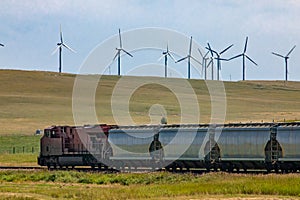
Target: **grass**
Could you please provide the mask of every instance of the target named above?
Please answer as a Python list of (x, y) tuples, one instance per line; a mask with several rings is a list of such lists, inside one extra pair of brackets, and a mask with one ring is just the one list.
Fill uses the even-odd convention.
[[(5, 70), (0, 70), (0, 125), (1, 123), (0, 135), (14, 134), (31, 135), (38, 129), (43, 129), (48, 126), (55, 125), (74, 124), (72, 110), (72, 94), (75, 75), (69, 74), (59, 74), (52, 72)], [(102, 76), (96, 91), (96, 113), (100, 123), (107, 123), (114, 124), (116, 123), (112, 113), (111, 99), (113, 92), (116, 87), (125, 92), (135, 84), (141, 81), (158, 82), (163, 82), (180, 89), (176, 94), (169, 89), (158, 84), (147, 84), (137, 88), (130, 97), (129, 102), (124, 102), (122, 97), (116, 99), (116, 105), (125, 105), (129, 106), (130, 114), (135, 123), (142, 124), (154, 122), (156, 124), (159, 120), (160, 116), (156, 119), (149, 118), (149, 111), (155, 105), (159, 104), (163, 106), (167, 113), (168, 123), (180, 123), (182, 114), (180, 104), (176, 96), (178, 94), (182, 95), (185, 100), (188, 114), (196, 108), (189, 106), (189, 100), (193, 97), (187, 92), (189, 88), (181, 83), (182, 79), (168, 79), (149, 77), (122, 77), (122, 84), (117, 84), (121, 77), (113, 76)], [(226, 122), (267, 121), (300, 120), (300, 82), (264, 81), (245, 81), (243, 82), (224, 82), (226, 93)], [(190, 117), (187, 123), (209, 123), (211, 116), (211, 107), (210, 98), (207, 85), (203, 80), (188, 80), (196, 94), (201, 116), (200, 121), (195, 121), (194, 117)], [(119, 110), (119, 116), (126, 115), (126, 111)], [(213, 81), (208, 81), (207, 84), (214, 84), (219, 82)], [(160, 112), (156, 112), (159, 116)]]
[(0, 138), (0, 166), (20, 166), (18, 165), (26, 166), (37, 166), (37, 156), (39, 155), (40, 147), (39, 148), (40, 140), (41, 136), (35, 135), (20, 135), (13, 134), (9, 135), (2, 135)]
[(35, 153), (39, 152), (39, 143), (41, 136), (37, 135), (20, 135), (12, 134), (10, 135), (3, 135), (1, 136), (0, 145), (0, 154), (4, 154), (25, 153)]
[[(276, 175), (246, 175), (215, 173), (201, 175), (158, 173), (136, 174), (112, 174), (84, 173), (69, 171), (0, 171), (0, 199), (125, 199), (198, 199), (203, 198), (216, 199), (246, 197), (257, 198), (261, 199), (278, 197), (299, 199), (300, 193), (300, 174)], [(36, 159), (39, 149), (39, 136), (32, 136), (37, 129), (43, 129), (48, 126), (55, 125), (74, 124), (72, 110), (72, 93), (75, 75), (69, 74), (59, 74), (51, 72), (4, 70), (0, 70), (0, 165), (36, 165)], [(273, 121), (294, 121), (300, 119), (300, 82), (264, 81), (245, 81), (243, 82), (224, 82), (226, 93), (226, 122)], [(153, 122), (157, 123), (160, 118), (156, 105), (162, 105), (167, 113), (168, 123), (180, 123), (182, 113), (179, 101), (176, 95), (180, 94), (187, 103), (187, 112), (192, 112), (195, 108), (188, 105), (192, 96), (188, 91), (188, 87), (183, 85), (180, 79), (168, 79), (148, 77), (122, 77), (123, 84), (117, 86), (126, 93), (135, 83), (142, 81), (163, 82), (181, 89), (175, 94), (169, 89), (158, 84), (147, 84), (137, 88), (130, 97), (129, 102), (124, 102), (122, 97), (116, 99), (116, 105), (127, 105), (134, 123), (144, 124)], [(111, 97), (121, 77), (103, 75), (96, 91), (96, 112), (100, 123), (116, 124), (112, 112)], [(219, 83), (214, 81), (189, 80), (190, 84), (194, 90), (199, 104), (201, 119), (197, 123), (208, 123), (211, 117), (211, 104), (207, 84), (214, 84)], [(157, 112), (157, 119), (149, 115), (149, 111)], [(194, 123), (196, 119), (191, 118), (188, 123)], [(118, 114), (126, 116), (126, 111)], [(12, 153), (15, 146), (15, 154)]]
[(281, 197), (299, 199), (300, 193), (300, 174), (278, 175), (273, 174), (269, 175), (248, 175), (217, 173), (213, 173), (201, 175), (185, 174), (174, 174), (161, 172), (142, 174), (112, 174), (84, 173), (69, 171), (60, 171), (52, 172), (46, 171), (36, 172), (30, 171), (24, 172), (0, 171), (0, 194), (7, 198), (11, 195), (22, 197), (26, 196), (30, 199), (45, 199), (56, 198), (60, 199), (64, 198), (69, 199), (143, 199), (185, 199), (209, 197), (209, 198), (248, 197), (259, 197), (262, 199), (273, 197)]
[(37, 156), (39, 155), (40, 147), (40, 140), (41, 136), (37, 135), (23, 135), (9, 134), (7, 135), (1, 135), (0, 138), (0, 166), (17, 166), (21, 165), (24, 166), (37, 166)]
[(34, 153), (26, 153), (8, 154), (0, 154), (0, 166), (38, 166), (37, 162), (37, 158), (39, 154), (38, 152)]

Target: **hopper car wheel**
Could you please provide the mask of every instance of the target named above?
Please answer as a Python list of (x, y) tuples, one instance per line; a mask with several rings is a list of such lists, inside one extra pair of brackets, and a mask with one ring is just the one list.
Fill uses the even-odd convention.
[(279, 173), (279, 169), (278, 165), (275, 164), (274, 167), (275, 173)]
[(217, 173), (218, 169), (215, 165), (214, 170), (215, 173), (216, 171)]
[(232, 164), (231, 163), (228, 167), (228, 172), (232, 173), (234, 168)]
[(223, 165), (225, 164), (221, 164), (220, 166), (220, 170), (224, 172), (226, 171), (226, 166)]

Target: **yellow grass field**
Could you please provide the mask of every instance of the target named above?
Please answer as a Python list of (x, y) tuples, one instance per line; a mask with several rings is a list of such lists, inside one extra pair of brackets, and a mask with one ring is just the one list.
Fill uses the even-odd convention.
[[(51, 125), (74, 125), (72, 110), (72, 94), (74, 82), (76, 75), (70, 74), (60, 74), (52, 72), (29, 71), (7, 70), (0, 70), (0, 123), (1, 125), (0, 134), (33, 134), (36, 129), (42, 129)], [(245, 81), (243, 82), (224, 82), (226, 98), (225, 105), (220, 105), (226, 108), (226, 115), (225, 122), (241, 122), (282, 121), (286, 120), (293, 121), (300, 119), (300, 82), (266, 81)], [(117, 76), (102, 76), (98, 85), (95, 98), (95, 107), (99, 123), (105, 123), (114, 124), (116, 123), (111, 110), (111, 101), (113, 92), (117, 87), (121, 92), (132, 87), (136, 82), (145, 81), (152, 82), (155, 84), (147, 84), (137, 88), (130, 97), (130, 101), (127, 103), (121, 98), (116, 100), (117, 104), (128, 104), (130, 115), (136, 124), (144, 124), (151, 123), (149, 112), (153, 105), (162, 105), (167, 113), (168, 124), (181, 123), (181, 106), (176, 96), (178, 93), (171, 92), (167, 87), (155, 83), (162, 82), (180, 88), (180, 93), (187, 101), (193, 98), (189, 92), (189, 88), (185, 88), (181, 83), (183, 79), (168, 79), (153, 77), (126, 77), (122, 78), (122, 84), (119, 84), (121, 78)], [(196, 95), (200, 111), (200, 119), (196, 122), (203, 123), (209, 123), (211, 116), (211, 103), (207, 85), (222, 84), (216, 81), (190, 80), (189, 83), (192, 87)], [(195, 119), (191, 117), (191, 123), (195, 123)], [(97, 77), (84, 75), (86, 78), (93, 77)], [(187, 107), (190, 105), (183, 105)]]

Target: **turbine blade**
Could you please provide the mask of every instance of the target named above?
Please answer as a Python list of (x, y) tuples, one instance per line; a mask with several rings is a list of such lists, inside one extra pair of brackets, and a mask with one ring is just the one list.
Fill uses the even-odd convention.
[(0, 46), (4, 47), (4, 44), (0, 43)]
[(244, 55), (242, 54), (238, 54), (240, 55), (237, 55), (233, 57), (228, 59), (228, 61), (239, 57)]
[(233, 46), (233, 44), (229, 46), (219, 53), (220, 55), (227, 51), (229, 49)]
[(189, 54), (191, 57), (192, 45), (192, 37), (191, 35), (190, 42), (189, 50)]
[(119, 37), (120, 49), (122, 49), (122, 45), (121, 34), (120, 27), (119, 30)]
[(196, 59), (192, 56), (189, 57), (191, 58), (196, 62), (201, 65), (203, 64), (201, 63)]
[(204, 58), (204, 57), (200, 49), (198, 47), (198, 52), (199, 52), (202, 58), (203, 60)]
[(176, 63), (180, 62), (188, 58), (188, 56), (184, 57), (180, 59), (175, 62)]
[(203, 58), (205, 59), (207, 56), (209, 52), (210, 51), (207, 51)]
[(114, 57), (113, 60), (114, 61), (120, 53), (120, 50), (117, 50), (117, 52)]
[(207, 47), (205, 48), (210, 51), (207, 51), (211, 53), (211, 57), (213, 57), (213, 53), (217, 54), (217, 52)]
[(257, 66), (257, 63), (251, 59), (248, 55), (245, 55), (251, 62)]
[(62, 45), (58, 45), (51, 54), (52, 55), (54, 55), (58, 50), (61, 46)]
[(63, 42), (63, 36), (61, 28), (61, 24), (60, 27), (60, 40), (62, 44)]
[(122, 49), (120, 50), (126, 53), (126, 54), (132, 57), (134, 56), (128, 52), (124, 49)]
[(272, 54), (280, 57), (285, 58), (284, 56), (277, 53), (272, 52)]
[(296, 45), (294, 45), (294, 47), (290, 50), (286, 56), (287, 58), (291, 53), (294, 49), (295, 49)]
[(169, 52), (166, 54), (169, 55), (169, 56), (172, 60), (176, 62), (175, 57), (174, 59), (173, 55)]
[(206, 50), (207, 48), (210, 52), (212, 57), (213, 57), (213, 53), (211, 47), (209, 43), (207, 43), (208, 47), (208, 49), (206, 46)]
[(63, 42), (62, 45), (63, 46), (74, 53), (75, 53), (77, 52), (65, 44)]
[(218, 51), (217, 53), (215, 50), (211, 49), (211, 51), (217, 55), (219, 57)]
[(208, 69), (209, 65), (212, 65), (210, 64), (214, 61), (213, 60), (212, 58), (207, 65), (206, 67), (207, 67)]
[(165, 55), (164, 54), (160, 57), (159, 58), (157, 61), (159, 61), (167, 55)]
[(248, 37), (247, 35), (244, 48), (244, 53), (245, 53), (247, 49)]

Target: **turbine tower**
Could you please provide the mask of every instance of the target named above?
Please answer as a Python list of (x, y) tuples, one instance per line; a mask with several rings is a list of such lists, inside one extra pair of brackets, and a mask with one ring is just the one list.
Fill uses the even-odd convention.
[(189, 51), (187, 56), (180, 59), (176, 61), (176, 63), (180, 62), (186, 59), (187, 59), (188, 63), (188, 79), (190, 79), (190, 62), (191, 58), (195, 61), (201, 65), (203, 65), (198, 61), (191, 55), (192, 51), (192, 35), (190, 39)]
[(165, 79), (167, 76), (167, 72), (168, 60), (168, 56), (173, 60), (176, 62), (175, 58), (174, 58), (168, 48), (168, 44), (167, 43), (167, 48), (165, 52), (164, 50), (162, 54), (164, 54), (157, 60), (161, 60), (164, 56), (165, 71)]
[(218, 52), (212, 49), (209, 43), (207, 43), (208, 47), (205, 48), (208, 49), (211, 54), (212, 58), (214, 53), (215, 54), (216, 54), (215, 60), (216, 58), (217, 62), (217, 80), (219, 80), (220, 73), (221, 69), (221, 60), (223, 60), (227, 61), (227, 59), (221, 58), (221, 55), (233, 46), (233, 44), (232, 44), (223, 50), (224, 51)]
[(60, 41), (61, 42), (57, 43), (57, 48), (53, 51), (52, 55), (58, 51), (59, 51), (59, 73), (63, 72), (62, 71), (62, 48), (64, 47), (69, 50), (75, 53), (75, 51), (68, 46), (63, 42), (63, 35), (61, 29), (61, 25), (60, 27)]
[(122, 51), (126, 53), (128, 55), (132, 57), (134, 57), (131, 54), (124, 49), (123, 49), (122, 45), (121, 32), (119, 28), (119, 47), (116, 48), (117, 52), (113, 59), (114, 61), (118, 56), (118, 76), (122, 75), (121, 74), (121, 53)]
[(242, 80), (245, 80), (245, 70), (246, 66), (245, 64), (246, 58), (251, 61), (251, 62), (257, 66), (257, 63), (250, 58), (246, 53), (248, 40), (248, 36), (247, 35), (246, 39), (243, 53), (240, 54), (233, 57), (227, 60), (231, 60), (242, 56), (243, 60), (243, 67), (242, 65), (243, 69), (243, 75)]
[(284, 56), (280, 54), (272, 52), (272, 54), (280, 57), (284, 58), (285, 62), (285, 81), (289, 80), (288, 79), (288, 62), (289, 56), (295, 48), (296, 46), (295, 44), (294, 47), (288, 52), (286, 56)]
[(200, 54), (200, 55), (202, 58), (202, 75), (203, 73), (203, 68), (204, 70), (204, 80), (207, 80), (207, 69), (210, 64), (211, 64), (212, 60), (207, 64), (207, 60), (211, 59), (210, 58), (206, 56), (209, 54), (209, 51), (208, 51), (203, 55), (200, 49), (198, 47), (198, 50)]

